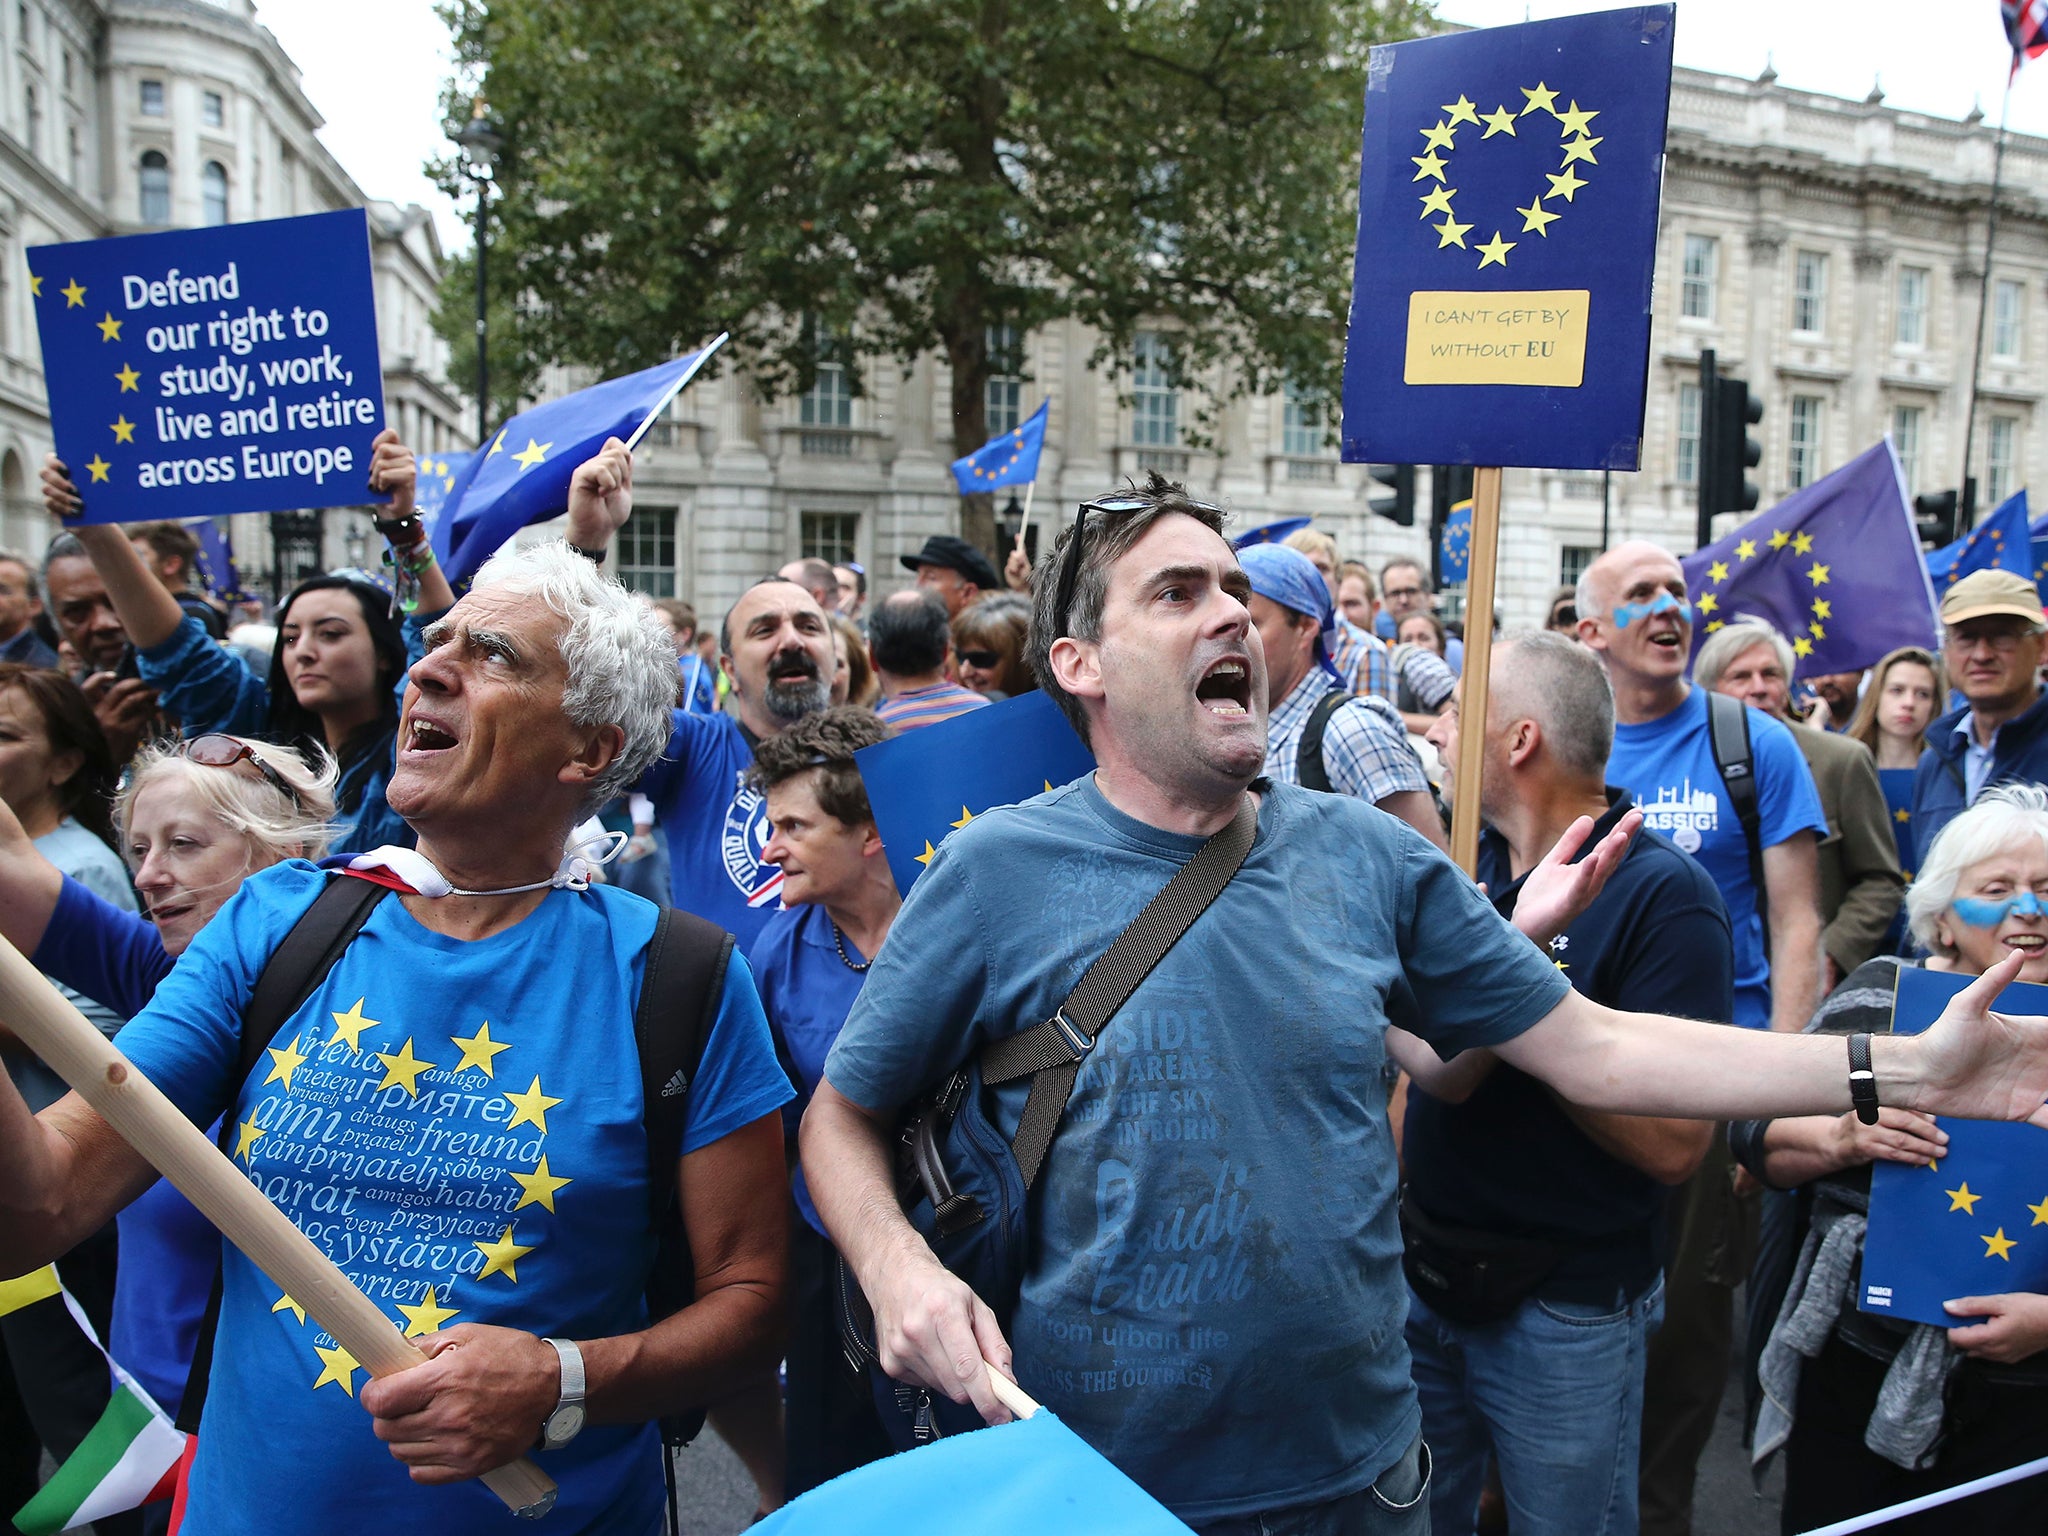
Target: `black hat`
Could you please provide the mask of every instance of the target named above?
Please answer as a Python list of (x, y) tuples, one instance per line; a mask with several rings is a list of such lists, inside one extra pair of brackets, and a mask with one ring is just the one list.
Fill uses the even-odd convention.
[(1002, 580), (986, 556), (966, 540), (954, 536), (940, 535), (929, 537), (918, 554), (898, 556), (903, 567), (914, 572), (921, 566), (932, 565), (954, 570), (983, 591), (1002, 591)]

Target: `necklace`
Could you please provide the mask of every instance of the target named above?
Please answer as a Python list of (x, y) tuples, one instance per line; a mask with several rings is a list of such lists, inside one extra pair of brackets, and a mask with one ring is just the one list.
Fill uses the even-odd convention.
[(844, 945), (842, 936), (837, 924), (828, 918), (833, 934), (835, 944), (839, 957), (848, 969), (856, 973), (865, 973), (872, 964), (872, 960), (856, 964), (850, 957)]

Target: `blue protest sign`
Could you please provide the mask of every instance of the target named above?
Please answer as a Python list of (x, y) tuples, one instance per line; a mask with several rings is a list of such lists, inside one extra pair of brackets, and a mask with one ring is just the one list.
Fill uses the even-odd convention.
[[(1872, 1165), (1869, 1213), (1858, 1306), (1865, 1311), (1941, 1327), (1961, 1326), (1967, 1320), (1946, 1315), (1941, 1303), (1952, 1299), (2048, 1289), (2048, 1132), (2026, 1123), (1997, 1123), (1942, 1117), (1949, 1139), (1944, 1157), (1931, 1166), (1879, 1161)], [(1900, 971), (1894, 1011), (1894, 1034), (1917, 1034), (1931, 1025), (1951, 998), (1975, 978), (1905, 966)], [(1993, 1005), (2003, 1013), (2048, 1013), (2048, 987), (2015, 983), (2001, 992)]]
[(1435, 463), (1627, 470), (1639, 468), (1660, 184), (1672, 60), (1673, 6), (1659, 4), (1374, 47), (1366, 91), (1355, 273), (1343, 392), (1343, 459), (1353, 462)]
[(366, 215), (356, 209), (294, 218), (30, 248), (27, 257), (56, 446), (85, 500), (82, 522), (107, 523), (365, 503), (370, 443), (385, 424)]

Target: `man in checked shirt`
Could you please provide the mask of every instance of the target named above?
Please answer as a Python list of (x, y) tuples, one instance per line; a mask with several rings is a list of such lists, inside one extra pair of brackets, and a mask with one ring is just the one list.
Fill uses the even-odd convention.
[[(1386, 700), (1372, 695), (1348, 696), (1322, 639), (1333, 613), (1329, 590), (1314, 565), (1299, 551), (1281, 544), (1255, 544), (1239, 550), (1239, 561), (1252, 586), (1251, 619), (1261, 636), (1267, 659), (1269, 726), (1265, 774), (1274, 781), (1354, 795), (1405, 821), (1441, 849), (1448, 848), (1431, 789), (1398, 714)], [(1323, 703), (1333, 693), (1341, 702)]]

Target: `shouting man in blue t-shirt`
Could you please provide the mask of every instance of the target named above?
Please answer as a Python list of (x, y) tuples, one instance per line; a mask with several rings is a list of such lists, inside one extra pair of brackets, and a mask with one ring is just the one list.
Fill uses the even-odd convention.
[[(425, 1363), (376, 1380), (237, 1250), (226, 1250), (211, 1379), (187, 1503), (189, 1528), (218, 1536), (376, 1531), (498, 1532), (506, 1512), (473, 1478), (535, 1449), (561, 1490), (549, 1527), (585, 1536), (645, 1536), (660, 1524), (663, 1454), (653, 1419), (719, 1398), (778, 1358), (786, 1206), (778, 1109), (790, 1097), (746, 962), (735, 955), (706, 987), (704, 1051), (687, 1093), (673, 1178), (695, 1272), (695, 1301), (650, 1326), (645, 1298), (655, 1234), (635, 1012), (659, 913), (650, 902), (589, 881), (587, 864), (563, 853), (572, 826), (635, 779), (666, 738), (675, 685), (673, 646), (651, 613), (558, 542), (492, 559), (460, 602), (426, 631), (427, 653), (410, 671), (388, 801), (418, 833), (418, 848), (358, 856), (343, 875), (291, 859), (246, 878), (119, 1038), (127, 1056), (197, 1124), (228, 1115), (236, 1163), (428, 1355)], [(74, 1093), (32, 1119), (17, 1092), (0, 1080), (0, 1264), (28, 1270), (62, 1253), (147, 1188), (156, 1174)], [(243, 1014), (277, 945), (331, 882), (363, 877), (391, 889), (247, 1075), (241, 1071)], [(578, 490), (602, 494), (603, 469), (583, 466)], [(255, 774), (246, 758), (202, 771)]]
[[(912, 889), (832, 1051), (801, 1132), (804, 1172), (818, 1212), (874, 1308), (880, 1362), (892, 1376), (1004, 1419), (983, 1359), (1018, 1382), (1192, 1526), (1241, 1531), (1286, 1510), (1291, 1528), (1406, 1536), (1428, 1530), (1427, 1457), (1403, 1333), (1406, 1310), (1384, 1066), (1389, 1055), (1487, 1048), (1585, 1108), (1667, 1116), (1727, 1116), (1746, 1104), (1850, 1107), (1850, 1065), (1840, 1042), (1620, 1011), (1585, 998), (1442, 854), (1400, 821), (1354, 798), (1265, 783), (1267, 672), (1245, 574), (1220, 530), (1224, 515), (1155, 475), (1144, 491), (1085, 507), (1036, 574), (1031, 649), (1033, 672), (1094, 749), (1097, 772), (1019, 806), (985, 812), (949, 839)], [(1242, 808), (1256, 811), (1255, 841), (1236, 875), (1077, 1057), (1079, 1075), (1033, 1191), (1033, 1233), (1008, 1327), (934, 1256), (897, 1207), (890, 1159), (897, 1110), (995, 1039), (1046, 1021), (1117, 932)], [(1878, 1097), (1893, 1103), (2048, 1120), (2048, 1019), (2014, 1024), (1984, 1011), (2016, 967), (2002, 964), (1925, 1035), (1872, 1040)], [(1553, 851), (1543, 899), (1525, 889), (1518, 911), (1551, 905), (1548, 933), (1559, 931), (1619, 858), (1619, 844), (1574, 867)], [(1022, 1095), (1002, 1089), (993, 1109), (1013, 1133)]]

